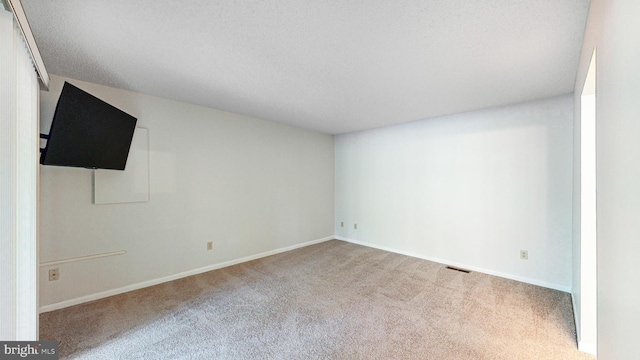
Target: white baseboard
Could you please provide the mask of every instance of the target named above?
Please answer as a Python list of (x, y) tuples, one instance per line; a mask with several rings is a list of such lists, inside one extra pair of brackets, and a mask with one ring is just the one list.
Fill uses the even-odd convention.
[[(192, 270), (156, 279), (146, 281), (119, 288), (80, 297), (52, 304), (41, 306), (39, 309), (40, 313), (48, 312), (99, 299), (128, 292), (198, 274), (246, 262), (292, 250), (316, 244), (335, 239), (373, 248), (444, 264), (518, 281), (570, 293), (571, 289), (568, 287), (528, 278), (504, 273), (472, 266), (410, 252), (395, 249), (359, 241), (338, 236), (331, 236), (314, 240), (245, 257)], [(579, 343), (579, 349), (584, 352), (595, 353), (589, 350), (595, 351), (595, 346), (590, 343)]]
[(246, 262), (273, 255), (312, 245), (335, 239), (334, 235), (322, 238), (281, 248), (249, 256), (204, 267), (172, 275), (142, 282), (119, 288), (88, 295), (60, 302), (39, 307), (39, 313), (52, 311), (88, 302), (131, 291), (140, 289), (194, 275)]
[(339, 236), (334, 236), (335, 239), (382, 250), (422, 259), (439, 263), (446, 265), (457, 267), (504, 278), (530, 284), (570, 293), (571, 293), (571, 288), (566, 286), (546, 282), (535, 279), (520, 276), (477, 267), (451, 261), (400, 250), (378, 245), (368, 243)]

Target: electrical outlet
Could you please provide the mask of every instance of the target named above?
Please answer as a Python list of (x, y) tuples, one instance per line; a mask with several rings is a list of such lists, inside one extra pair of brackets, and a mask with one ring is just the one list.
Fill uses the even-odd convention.
[(59, 270), (58, 268), (54, 268), (49, 270), (49, 281), (52, 281), (59, 280)]
[(213, 246), (213, 242), (212, 241), (208, 241), (210, 242), (207, 242), (207, 250), (212, 250)]
[(357, 224), (354, 224), (354, 229), (357, 230)]
[(528, 260), (528, 251), (526, 250), (520, 250), (520, 259), (527, 260)]
[(344, 227), (344, 223), (342, 220), (340, 223), (341, 228), (342, 227)]

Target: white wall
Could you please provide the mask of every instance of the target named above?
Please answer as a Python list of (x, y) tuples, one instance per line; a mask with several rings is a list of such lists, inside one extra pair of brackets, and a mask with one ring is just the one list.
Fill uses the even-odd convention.
[[(344, 135), (336, 136), (336, 234), (341, 237), (375, 246), (567, 291), (571, 288), (572, 176), (572, 132), (573, 110), (572, 97), (567, 95), (536, 102), (466, 113)], [(529, 250), (529, 260), (520, 260), (519, 250)]]
[[(127, 251), (122, 255), (53, 266), (60, 268), (60, 280), (49, 282), (46, 275), (49, 267), (40, 268), (41, 306), (59, 303), (68, 304), (100, 294), (105, 295), (132, 285), (235, 260), (332, 236), (334, 215), (334, 136), (275, 123), (74, 80), (68, 81), (138, 118), (138, 127), (149, 128), (150, 166), (150, 202), (101, 205), (92, 204), (92, 171), (85, 169), (41, 166), (41, 219), (40, 262), (44, 262), (121, 250)], [(41, 130), (47, 133), (64, 79), (53, 76), (49, 92), (41, 93)], [(206, 251), (206, 241), (213, 241), (213, 251)]]
[[(637, 341), (640, 336), (640, 288), (638, 284), (640, 243), (640, 79), (640, 48), (637, 43), (640, 38), (640, 2), (636, 0), (592, 0), (587, 25), (575, 90), (576, 109), (579, 107), (579, 99), (593, 49), (597, 47), (596, 110), (597, 128), (596, 133), (597, 233), (597, 252), (598, 334), (597, 346), (599, 359), (640, 359), (640, 350)], [(579, 114), (575, 122), (579, 124)]]

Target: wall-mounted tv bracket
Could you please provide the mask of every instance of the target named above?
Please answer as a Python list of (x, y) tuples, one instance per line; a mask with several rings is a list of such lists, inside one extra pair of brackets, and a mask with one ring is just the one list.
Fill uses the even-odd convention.
[[(44, 139), (48, 141), (50, 137), (48, 134), (43, 134), (41, 133), (40, 135), (40, 139)], [(40, 152), (41, 154), (44, 150), (44, 148), (40, 148)]]

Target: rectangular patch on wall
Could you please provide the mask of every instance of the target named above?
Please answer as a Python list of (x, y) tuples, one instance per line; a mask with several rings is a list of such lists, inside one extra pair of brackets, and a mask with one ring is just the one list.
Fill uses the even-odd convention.
[(134, 134), (126, 166), (124, 171), (98, 169), (94, 171), (94, 204), (109, 204), (139, 202), (144, 202), (149, 201), (149, 140), (148, 129), (142, 128), (136, 128)]

